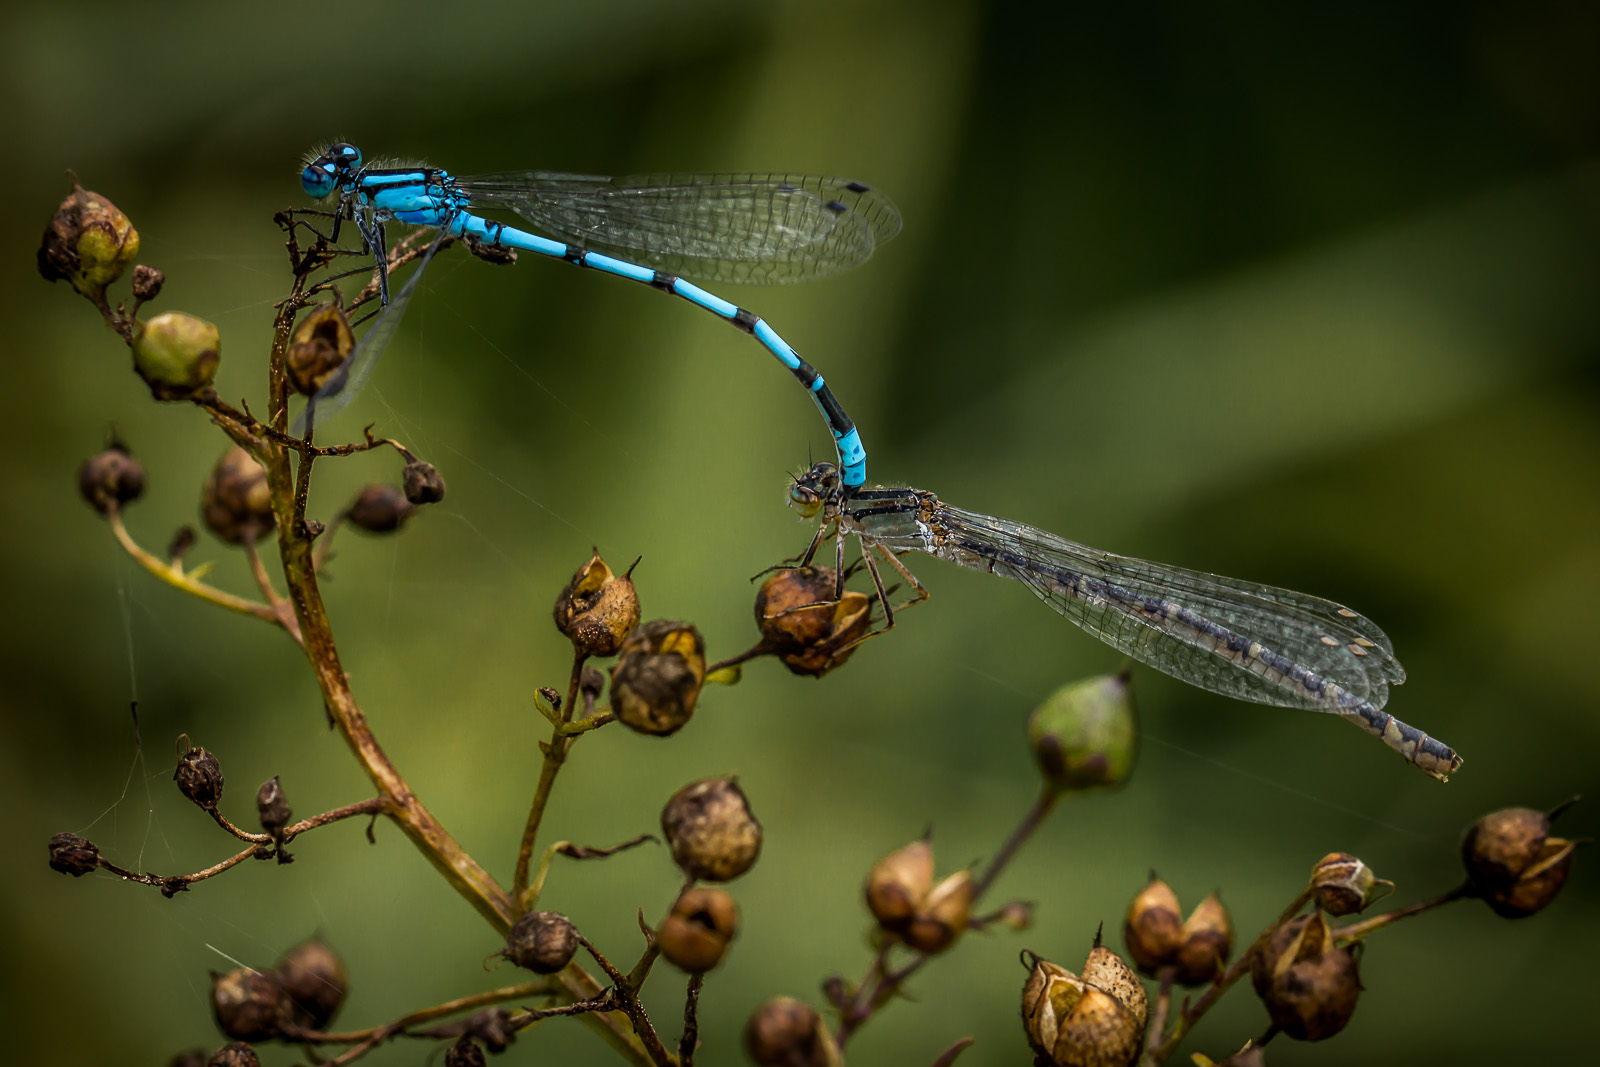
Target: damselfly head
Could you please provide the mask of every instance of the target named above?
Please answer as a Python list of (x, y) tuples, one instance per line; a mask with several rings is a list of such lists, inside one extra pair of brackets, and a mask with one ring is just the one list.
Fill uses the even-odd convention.
[(359, 149), (349, 143), (341, 142), (330, 146), (308, 162), (302, 173), (301, 179), (303, 188), (307, 194), (315, 199), (321, 199), (331, 194), (346, 177), (360, 167), (362, 158)]
[(820, 462), (795, 479), (789, 490), (790, 506), (794, 508), (805, 518), (815, 517), (825, 504), (837, 497), (840, 485), (838, 471), (834, 463)]

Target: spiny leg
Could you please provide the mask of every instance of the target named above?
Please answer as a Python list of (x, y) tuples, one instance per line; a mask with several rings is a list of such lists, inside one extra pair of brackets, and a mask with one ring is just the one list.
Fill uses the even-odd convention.
[[(884, 559), (902, 575), (915, 591), (915, 596), (901, 605), (900, 611), (930, 599), (931, 594), (898, 558), (906, 552), (894, 553), (882, 545), (873, 545), (875, 549), (883, 555)], [(886, 601), (886, 613), (888, 609)]]

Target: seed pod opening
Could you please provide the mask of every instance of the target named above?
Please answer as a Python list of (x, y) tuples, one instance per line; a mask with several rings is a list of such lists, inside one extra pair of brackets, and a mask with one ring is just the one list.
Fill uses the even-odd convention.
[(1081, 977), (1035, 956), (1021, 998), (1024, 1031), (1040, 1062), (1055, 1067), (1127, 1067), (1138, 1055), (1148, 1011), (1148, 998), (1136, 975), (1114, 953), (1097, 944), (1090, 954)]
[(311, 308), (295, 328), (286, 360), (286, 369), (291, 384), (301, 395), (314, 396), (348, 360), (355, 347), (355, 340), (347, 317), (342, 309), (331, 303), (323, 303)]
[(585, 655), (612, 656), (622, 649), (625, 641), (638, 625), (641, 616), (638, 594), (629, 574), (615, 575), (596, 551), (588, 562), (579, 568), (557, 599), (553, 614), (557, 628), (572, 642), (575, 652)]
[(818, 678), (847, 661), (871, 626), (870, 599), (862, 593), (846, 590), (835, 600), (838, 587), (836, 572), (828, 567), (807, 567), (780, 570), (767, 579), (757, 593), (754, 612), (763, 640), (792, 673)]
[(1344, 853), (1330, 853), (1317, 863), (1312, 872), (1311, 883), (1317, 905), (1324, 913), (1338, 917), (1358, 913), (1394, 889), (1394, 883), (1377, 878), (1373, 870), (1357, 857)]
[(663, 737), (677, 731), (692, 717), (706, 673), (703, 641), (693, 625), (667, 620), (656, 620), (639, 627), (624, 642), (618, 662), (611, 672), (611, 705), (619, 720), (636, 731)]
[(1291, 921), (1276, 931), (1266, 947), (1252, 960), (1252, 982), (1276, 1027), (1295, 1040), (1320, 1041), (1340, 1032), (1353, 1015), (1361, 989), (1356, 958), (1350, 948), (1335, 945), (1332, 932), (1319, 912)]
[(691, 974), (705, 973), (718, 965), (738, 931), (739, 911), (736, 903), (726, 891), (716, 887), (696, 886), (685, 890), (675, 901), (670, 913), (655, 934), (663, 958)]

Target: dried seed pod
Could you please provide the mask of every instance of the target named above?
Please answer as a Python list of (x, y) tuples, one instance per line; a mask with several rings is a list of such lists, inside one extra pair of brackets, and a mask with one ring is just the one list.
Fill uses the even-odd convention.
[(1463, 841), (1462, 854), (1472, 888), (1497, 914), (1507, 918), (1523, 918), (1536, 914), (1555, 899), (1569, 874), (1578, 842), (1549, 836), (1551, 818), (1569, 807), (1563, 804), (1550, 815), (1524, 808), (1506, 809), (1486, 816), (1471, 827)]
[(726, 891), (715, 887), (690, 887), (680, 894), (667, 917), (656, 932), (656, 941), (664, 958), (685, 971), (695, 975), (711, 970), (719, 963), (738, 930), (739, 910), (735, 901)]
[(84, 499), (101, 514), (105, 515), (140, 497), (144, 487), (144, 473), (142, 467), (121, 443), (114, 443), (105, 450), (86, 460), (79, 469), (79, 490)]
[(516, 1034), (509, 1024), (510, 1014), (506, 1009), (491, 1007), (480, 1010), (465, 1021), (466, 1036), (482, 1043), (490, 1053), (497, 1054), (504, 1051), (515, 1040)]
[(290, 822), (292, 814), (278, 780), (276, 776), (266, 782), (259, 788), (256, 799), (260, 823), (265, 832), (276, 837)]
[(936, 954), (950, 947), (968, 927), (976, 887), (969, 871), (963, 870), (948, 876), (933, 887), (919, 904), (901, 935), (905, 943), (914, 950), (928, 954)]
[(206, 525), (221, 539), (232, 544), (255, 541), (276, 526), (265, 469), (243, 449), (236, 447), (224, 455), (209, 475), (204, 487), (202, 513)]
[(456, 1040), (447, 1051), (445, 1057), (445, 1067), (485, 1067), (486, 1057), (482, 1048), (470, 1037), (463, 1035)]
[(185, 401), (211, 386), (220, 360), (220, 337), (216, 326), (195, 316), (180, 312), (167, 312), (136, 324), (131, 344), (135, 370), (146, 383), (156, 399), (166, 401)]
[(1375, 901), (1393, 891), (1394, 882), (1378, 879), (1370, 867), (1353, 855), (1335, 852), (1326, 856), (1315, 865), (1311, 877), (1311, 884), (1318, 907), (1329, 916), (1344, 916), (1360, 912)]
[(934, 861), (930, 842), (924, 837), (890, 853), (878, 861), (869, 872), (864, 889), (867, 906), (880, 927), (899, 934), (911, 920), (920, 902), (927, 896), (933, 885)]
[(1220, 973), (1232, 952), (1233, 932), (1230, 916), (1215, 892), (1203, 899), (1186, 921), (1182, 930), (1182, 940), (1176, 956), (1177, 973), (1175, 979), (1180, 985), (1195, 986), (1209, 983)]
[(706, 673), (703, 641), (693, 625), (667, 620), (656, 620), (639, 627), (623, 643), (619, 660), (611, 672), (612, 708), (620, 721), (636, 731), (663, 737), (677, 731), (691, 719)]
[(291, 949), (279, 962), (273, 974), (280, 988), (290, 1024), (302, 1030), (325, 1030), (337, 1013), (347, 995), (348, 981), (346, 970), (340, 958), (322, 940), (313, 938)]
[(53, 870), (76, 877), (80, 877), (97, 869), (99, 865), (99, 855), (97, 847), (91, 842), (77, 835), (63, 832), (53, 836), (49, 843), (49, 865)]
[(1023, 993), (1022, 1018), (1028, 1041), (1040, 1057), (1039, 1062), (1054, 1067), (1126, 1067), (1138, 1055), (1148, 1011), (1148, 998), (1136, 975), (1116, 955), (1097, 943), (1087, 959), (1082, 976), (1076, 976), (1059, 966), (1035, 956)]
[(764, 582), (755, 599), (755, 619), (764, 641), (793, 674), (819, 677), (846, 662), (859, 642), (871, 629), (870, 599), (861, 593), (847, 590), (838, 596), (837, 572), (826, 567), (809, 567), (779, 570)]
[(219, 1048), (205, 1063), (205, 1067), (260, 1067), (259, 1058), (251, 1046), (242, 1042), (231, 1042)]
[(572, 959), (578, 947), (577, 930), (566, 916), (550, 911), (537, 911), (524, 914), (514, 925), (508, 936), (506, 945), (502, 952), (514, 965), (528, 969), (540, 974), (551, 974), (562, 970)]
[(444, 480), (432, 463), (412, 459), (403, 467), (402, 484), (407, 501), (415, 505), (435, 504), (445, 498), (446, 488)]
[(1130, 956), (1140, 971), (1153, 977), (1163, 968), (1174, 966), (1183, 938), (1183, 922), (1179, 901), (1172, 889), (1152, 872), (1150, 880), (1131, 902), (1125, 917), (1124, 940)]
[(132, 293), (138, 303), (147, 303), (157, 298), (164, 284), (164, 273), (156, 268), (141, 264), (136, 266), (131, 284)]
[(584, 655), (611, 656), (619, 651), (640, 620), (640, 603), (631, 574), (615, 575), (595, 550), (589, 561), (579, 568), (557, 599), (554, 610), (554, 620), (558, 629), (572, 642), (575, 652)]
[(1132, 770), (1137, 750), (1137, 725), (1127, 672), (1117, 675), (1096, 677), (1059, 688), (1034, 710), (1028, 721), (1028, 738), (1036, 761), (1050, 788), (1060, 793), (1121, 784)]
[(348, 360), (355, 347), (355, 340), (347, 317), (342, 309), (330, 302), (312, 307), (295, 328), (286, 360), (286, 368), (290, 384), (304, 396), (314, 396)]
[(763, 829), (752, 813), (745, 795), (732, 777), (700, 780), (682, 788), (669, 799), (661, 813), (661, 826), (674, 861), (689, 879), (713, 882), (727, 882), (745, 873), (759, 857)]
[(415, 513), (415, 509), (400, 488), (384, 483), (376, 483), (365, 486), (346, 510), (345, 517), (356, 527), (370, 533), (381, 534), (397, 530)]
[(1286, 1035), (1296, 1040), (1319, 1041), (1338, 1033), (1353, 1015), (1361, 989), (1356, 959), (1350, 948), (1335, 945), (1332, 932), (1319, 912), (1290, 921), (1275, 932), (1266, 947), (1252, 960), (1252, 978), (1255, 991), (1266, 1007), (1274, 1024)]
[(190, 747), (178, 762), (174, 777), (181, 793), (204, 810), (215, 811), (222, 795), (224, 780), (218, 759), (203, 747)]
[(745, 1049), (752, 1060), (760, 1067), (842, 1067), (842, 1056), (820, 1013), (805, 1003), (790, 997), (778, 997), (763, 1002), (746, 1022), (743, 1034)]
[(104, 305), (104, 292), (138, 256), (140, 236), (125, 214), (104, 196), (83, 189), (71, 174), (72, 190), (59, 206), (44, 234), (37, 256), (38, 270), (47, 281), (68, 280), (77, 291), (98, 305)]
[(279, 986), (272, 976), (249, 968), (239, 968), (222, 974), (213, 974), (211, 993), (212, 1008), (218, 1025), (225, 1035), (237, 1041), (254, 1042), (271, 1039), (280, 1033), (280, 1022), (285, 1016), (285, 1007), (281, 999)]

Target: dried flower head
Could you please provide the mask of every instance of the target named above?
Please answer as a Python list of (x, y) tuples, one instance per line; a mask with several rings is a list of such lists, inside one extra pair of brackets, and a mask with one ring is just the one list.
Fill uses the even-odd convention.
[(215, 811), (222, 795), (224, 780), (218, 759), (203, 747), (190, 747), (179, 759), (174, 775), (174, 779), (181, 793), (204, 810)]
[(38, 270), (47, 281), (67, 280), (80, 294), (103, 306), (105, 288), (117, 279), (138, 256), (140, 236), (125, 214), (105, 197), (82, 188), (72, 176), (72, 190), (59, 206), (46, 229), (37, 256)]
[(751, 812), (747, 798), (731, 776), (700, 780), (683, 787), (668, 800), (661, 813), (661, 826), (674, 861), (689, 879), (713, 882), (727, 882), (745, 873), (759, 857), (762, 841), (762, 827)]
[(49, 842), (49, 865), (53, 870), (76, 877), (80, 877), (97, 869), (99, 865), (99, 855), (97, 847), (91, 842), (77, 835), (65, 832), (54, 835)]
[(275, 527), (275, 521), (266, 473), (259, 463), (242, 448), (235, 447), (222, 457), (209, 475), (204, 488), (202, 512), (205, 523), (220, 539), (232, 544), (253, 542)]
[(370, 533), (381, 534), (397, 530), (415, 513), (415, 509), (399, 487), (385, 483), (375, 483), (364, 487), (346, 510), (345, 517), (356, 527)]
[(258, 1042), (278, 1036), (285, 1013), (278, 984), (271, 975), (246, 967), (242, 967), (220, 974), (213, 974), (211, 1001), (216, 1022), (225, 1035), (237, 1041)]
[(835, 570), (810, 566), (778, 570), (758, 590), (755, 602), (755, 618), (765, 643), (793, 674), (819, 677), (847, 661), (871, 627), (869, 597), (849, 589), (839, 596)]
[(101, 514), (105, 515), (138, 498), (142, 493), (144, 486), (144, 470), (121, 443), (114, 443), (105, 450), (86, 460), (79, 469), (79, 490), (84, 499)]
[(583, 655), (608, 656), (616, 654), (640, 621), (640, 603), (630, 572), (616, 576), (595, 550), (590, 560), (580, 567), (558, 597), (554, 610), (554, 619), (558, 629), (572, 642), (575, 652)]
[(676, 966), (692, 974), (704, 973), (718, 965), (739, 929), (739, 908), (728, 892), (716, 887), (696, 886), (685, 889), (674, 903), (670, 913), (656, 932), (656, 941), (663, 957)]
[(347, 317), (341, 308), (330, 302), (312, 307), (295, 328), (286, 360), (286, 368), (290, 382), (297, 391), (306, 396), (314, 396), (348, 360), (355, 347), (355, 340)]
[(336, 1015), (348, 993), (348, 977), (341, 959), (320, 939), (313, 938), (293, 948), (281, 958), (273, 974), (280, 988), (291, 1026), (304, 1030), (325, 1030)]
[(1377, 878), (1374, 872), (1359, 858), (1345, 853), (1329, 853), (1314, 866), (1310, 883), (1318, 906), (1325, 913), (1336, 917), (1358, 913), (1394, 889), (1394, 883)]
[(1275, 931), (1268, 944), (1252, 961), (1252, 983), (1276, 1027), (1294, 1040), (1319, 1041), (1338, 1033), (1353, 1015), (1361, 989), (1356, 958), (1350, 947), (1336, 945), (1333, 934), (1320, 912), (1295, 919)]
[(743, 1033), (745, 1049), (752, 1060), (760, 1067), (842, 1067), (843, 1058), (820, 1013), (810, 1006), (794, 998), (778, 997), (762, 1003), (747, 1020)]
[(541, 974), (551, 974), (562, 970), (572, 959), (578, 946), (578, 933), (568, 917), (552, 911), (536, 911), (525, 914), (513, 925), (502, 953), (514, 964)]
[(611, 705), (619, 720), (635, 731), (661, 736), (676, 732), (692, 717), (706, 673), (703, 641), (693, 625), (669, 620), (655, 620), (639, 627), (624, 641), (618, 661), (611, 673)]
[(1035, 956), (1021, 997), (1024, 1032), (1042, 1064), (1059, 1067), (1127, 1067), (1138, 1054), (1148, 1011), (1148, 997), (1137, 977), (1120, 958), (1099, 944), (1097, 939), (1080, 976)]

